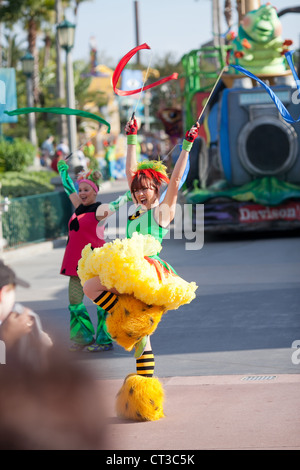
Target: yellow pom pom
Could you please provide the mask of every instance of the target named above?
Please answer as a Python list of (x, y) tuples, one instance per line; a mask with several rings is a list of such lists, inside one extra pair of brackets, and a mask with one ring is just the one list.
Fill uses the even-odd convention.
[(164, 311), (163, 307), (152, 305), (147, 305), (131, 296), (125, 294), (118, 296), (118, 301), (110, 314), (108, 314), (106, 321), (106, 325), (109, 333), (113, 340), (130, 352), (134, 346), (141, 338), (154, 332), (159, 322)]
[(137, 421), (154, 421), (164, 417), (163, 407), (164, 395), (164, 390), (159, 380), (155, 377), (149, 378), (134, 374), (130, 374), (125, 380), (120, 390), (117, 395), (116, 406), (116, 412), (118, 417)]

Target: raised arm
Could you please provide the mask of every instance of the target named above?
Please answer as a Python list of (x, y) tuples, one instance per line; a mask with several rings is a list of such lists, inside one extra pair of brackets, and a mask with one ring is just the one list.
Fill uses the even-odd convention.
[(125, 131), (127, 135), (127, 147), (126, 170), (126, 174), (128, 182), (130, 188), (133, 176), (137, 169), (136, 147), (137, 141), (137, 130), (138, 128), (136, 119), (134, 118), (127, 122), (125, 127)]
[(129, 189), (126, 193), (116, 199), (116, 200), (106, 204), (101, 204), (97, 209), (96, 214), (96, 218), (100, 221), (105, 221), (105, 219), (117, 211), (122, 206), (128, 202), (128, 201), (132, 201), (132, 197), (130, 192)]
[(155, 217), (160, 224), (164, 227), (168, 226), (173, 219), (175, 215), (176, 204), (177, 200), (180, 182), (185, 170), (188, 159), (189, 153), (193, 145), (194, 140), (198, 137), (198, 130), (200, 126), (198, 122), (190, 130), (186, 132), (185, 138), (182, 145), (182, 150), (173, 170), (164, 199), (158, 207), (155, 212)]
[(60, 160), (57, 165), (57, 167), (59, 174), (61, 178), (62, 184), (66, 193), (69, 197), (71, 201), (75, 208), (77, 208), (81, 203), (81, 201), (76, 191), (76, 189), (72, 180), (68, 173), (69, 166), (68, 165), (65, 160)]

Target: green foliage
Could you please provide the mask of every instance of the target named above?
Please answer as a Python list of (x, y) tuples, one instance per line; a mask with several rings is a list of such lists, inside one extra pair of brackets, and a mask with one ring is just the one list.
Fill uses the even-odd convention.
[(98, 170), (99, 172), (99, 164), (97, 158), (93, 157), (89, 156), (91, 157), (88, 157), (90, 161), (89, 162), (89, 169), (94, 170)]
[(9, 0), (0, 6), (0, 14), (2, 19), (6, 22), (12, 22), (21, 19), (26, 23), (29, 19), (35, 17), (36, 21), (41, 21), (49, 12), (55, 8), (55, 0)]
[(38, 194), (47, 193), (55, 190), (54, 186), (50, 182), (53, 177), (57, 176), (56, 172), (44, 171), (36, 171), (34, 172), (7, 172), (0, 174), (0, 181), (2, 185), (1, 192), (1, 197), (18, 198), (24, 196), (34, 195)]
[(34, 242), (50, 239), (54, 239), (67, 234), (68, 221), (72, 214), (72, 205), (65, 192), (55, 192), (21, 198), (12, 200), (7, 212), (3, 213), (2, 219), (3, 225), (3, 235), (9, 247), (17, 246)]
[(13, 141), (10, 141), (3, 139), (0, 140), (0, 171), (21, 171), (30, 165), (32, 165), (34, 161), (36, 151), (34, 146), (29, 142), (23, 139), (18, 139), (18, 138)]

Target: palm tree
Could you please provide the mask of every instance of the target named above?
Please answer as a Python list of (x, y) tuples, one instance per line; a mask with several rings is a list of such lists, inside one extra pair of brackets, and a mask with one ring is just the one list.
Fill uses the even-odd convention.
[(21, 21), (22, 25), (27, 31), (28, 49), (34, 58), (33, 91), (35, 106), (39, 101), (39, 67), (37, 43), (37, 36), (43, 22), (48, 21), (54, 11), (55, 0), (9, 0), (0, 6), (0, 16), (4, 22), (12, 23), (14, 22)]
[[(65, 89), (63, 69), (63, 63), (61, 57), (61, 52), (57, 36), (56, 38), (56, 61), (57, 65), (56, 86), (56, 95), (58, 103), (62, 104), (65, 100)], [(64, 14), (64, 9), (72, 4), (72, 1), (68, 0), (55, 0), (55, 20), (57, 25), (63, 20)], [(68, 135), (67, 122), (66, 116), (60, 115), (58, 123), (58, 135), (60, 135), (63, 140), (66, 140)], [(75, 0), (74, 11), (74, 15), (77, 19), (79, 5), (85, 1), (90, 1), (88, 0)]]
[(5, 45), (2, 45), (2, 60), (5, 67), (12, 68), (17, 68), (17, 65), (23, 54), (24, 48), (24, 39), (19, 39), (17, 34), (12, 32), (12, 28), (7, 28), (3, 36), (5, 40)]

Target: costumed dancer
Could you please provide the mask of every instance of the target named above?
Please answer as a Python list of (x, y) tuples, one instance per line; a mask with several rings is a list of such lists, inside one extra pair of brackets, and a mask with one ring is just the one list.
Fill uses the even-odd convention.
[[(113, 343), (110, 335), (107, 330), (106, 321), (107, 312), (100, 306), (97, 306), (97, 327), (96, 336), (94, 337), (95, 331), (86, 307), (83, 302), (84, 294), (82, 286), (77, 272), (78, 262), (81, 257), (82, 250), (89, 242), (93, 248), (104, 246), (104, 226), (99, 226), (99, 221), (96, 217), (96, 211), (101, 205), (96, 199), (100, 187), (101, 173), (97, 170), (79, 173), (77, 177), (78, 189), (77, 193), (73, 181), (68, 173), (68, 165), (65, 160), (60, 160), (57, 165), (64, 189), (76, 210), (71, 217), (68, 224), (68, 239), (61, 268), (60, 274), (69, 276), (69, 300), (70, 322), (70, 338), (73, 343), (69, 349), (72, 352), (82, 351), (86, 347), (89, 352), (99, 352), (113, 349)], [(128, 200), (127, 196), (131, 199), (130, 194), (126, 195), (116, 201), (111, 203), (111, 209), (118, 208), (121, 199), (123, 204)], [(102, 204), (106, 207), (108, 204)]]
[[(108, 312), (107, 323), (108, 330), (113, 339), (129, 351), (135, 348), (136, 366), (136, 373), (127, 376), (122, 387), (117, 396), (116, 410), (119, 417), (141, 421), (161, 419), (164, 415), (163, 408), (164, 392), (160, 381), (153, 376), (155, 363), (149, 336), (155, 331), (163, 313), (190, 302), (195, 298), (196, 283), (183, 280), (169, 264), (157, 256), (161, 249), (161, 242), (168, 232), (168, 226), (174, 218), (179, 186), (188, 160), (188, 154), (198, 133), (199, 123), (186, 133), (181, 152), (169, 180), (166, 173), (166, 167), (159, 161), (136, 162), (137, 123), (134, 118), (126, 125), (127, 141), (127, 150), (126, 173), (133, 200), (138, 206), (135, 214), (129, 217), (127, 227), (127, 239), (115, 241), (93, 251), (89, 245), (85, 247), (78, 265), (78, 272), (85, 294)], [(168, 187), (163, 202), (159, 202), (159, 191), (163, 183), (167, 183)]]

